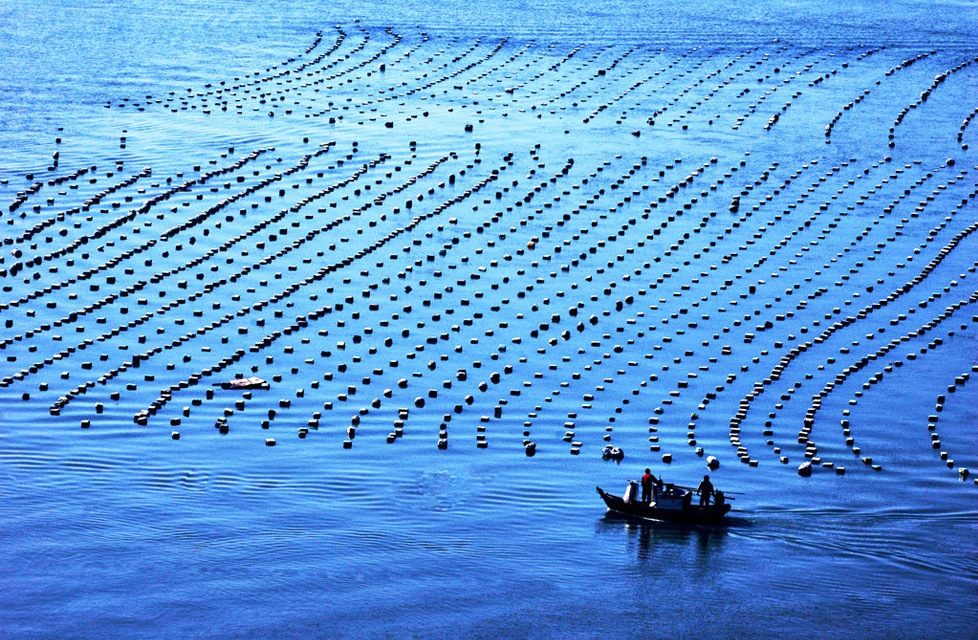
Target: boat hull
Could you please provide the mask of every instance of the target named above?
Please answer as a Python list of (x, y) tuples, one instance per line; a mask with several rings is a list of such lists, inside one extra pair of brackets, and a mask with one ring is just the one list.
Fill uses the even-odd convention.
[(731, 504), (711, 505), (702, 506), (695, 504), (684, 505), (682, 509), (665, 509), (635, 501), (626, 502), (622, 497), (610, 494), (598, 487), (597, 491), (610, 511), (629, 516), (646, 519), (677, 522), (715, 524), (722, 521), (731, 508)]

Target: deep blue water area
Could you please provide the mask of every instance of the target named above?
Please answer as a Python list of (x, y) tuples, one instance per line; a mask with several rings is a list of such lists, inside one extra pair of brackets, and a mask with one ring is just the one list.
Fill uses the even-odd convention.
[[(0, 5), (0, 489), (0, 636), (7, 638), (780, 638), (802, 634), (846, 638), (978, 638), (978, 232), (978, 20), (971, 2), (331, 2), (14, 2)], [(629, 520), (608, 514), (594, 487), (620, 492), (647, 467), (672, 482), (695, 486), (705, 473), (734, 499), (730, 518), (718, 527)], [(254, 375), (269, 384), (261, 390), (222, 389), (219, 383)], [(611, 445), (625, 453), (620, 463), (601, 455)]]

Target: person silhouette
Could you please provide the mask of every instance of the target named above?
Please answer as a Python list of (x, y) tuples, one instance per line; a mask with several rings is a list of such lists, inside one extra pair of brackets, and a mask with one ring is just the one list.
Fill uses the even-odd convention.
[(697, 491), (700, 496), (700, 500), (699, 505), (704, 506), (709, 505), (711, 495), (713, 494), (714, 489), (712, 483), (710, 482), (709, 475), (704, 475), (704, 480), (698, 485)]

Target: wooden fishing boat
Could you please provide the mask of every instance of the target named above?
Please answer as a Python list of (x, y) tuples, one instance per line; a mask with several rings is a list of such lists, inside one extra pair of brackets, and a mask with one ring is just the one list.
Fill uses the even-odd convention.
[(716, 492), (710, 505), (701, 505), (693, 502), (695, 490), (677, 485), (667, 484), (657, 492), (656, 499), (647, 504), (640, 499), (637, 481), (630, 481), (624, 496), (617, 496), (604, 491), (598, 486), (596, 490), (610, 511), (632, 517), (655, 520), (692, 523), (715, 524), (721, 522), (732, 507), (722, 492)]

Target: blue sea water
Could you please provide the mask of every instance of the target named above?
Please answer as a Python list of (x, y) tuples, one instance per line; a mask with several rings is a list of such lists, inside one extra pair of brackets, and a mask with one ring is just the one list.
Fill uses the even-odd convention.
[[(401, 638), (777, 638), (806, 634), (875, 638), (970, 638), (978, 635), (976, 259), (978, 26), (973, 2), (616, 3), (14, 2), (0, 5), (0, 342), (0, 635), (12, 638)], [(608, 516), (593, 487), (620, 491), (647, 466), (673, 482), (696, 484), (709, 455), (720, 461), (711, 479), (736, 497), (729, 524), (713, 527), (626, 521)], [(270, 381), (269, 390), (224, 391), (211, 384), (250, 374)], [(606, 443), (626, 452), (621, 463), (601, 458)]]

